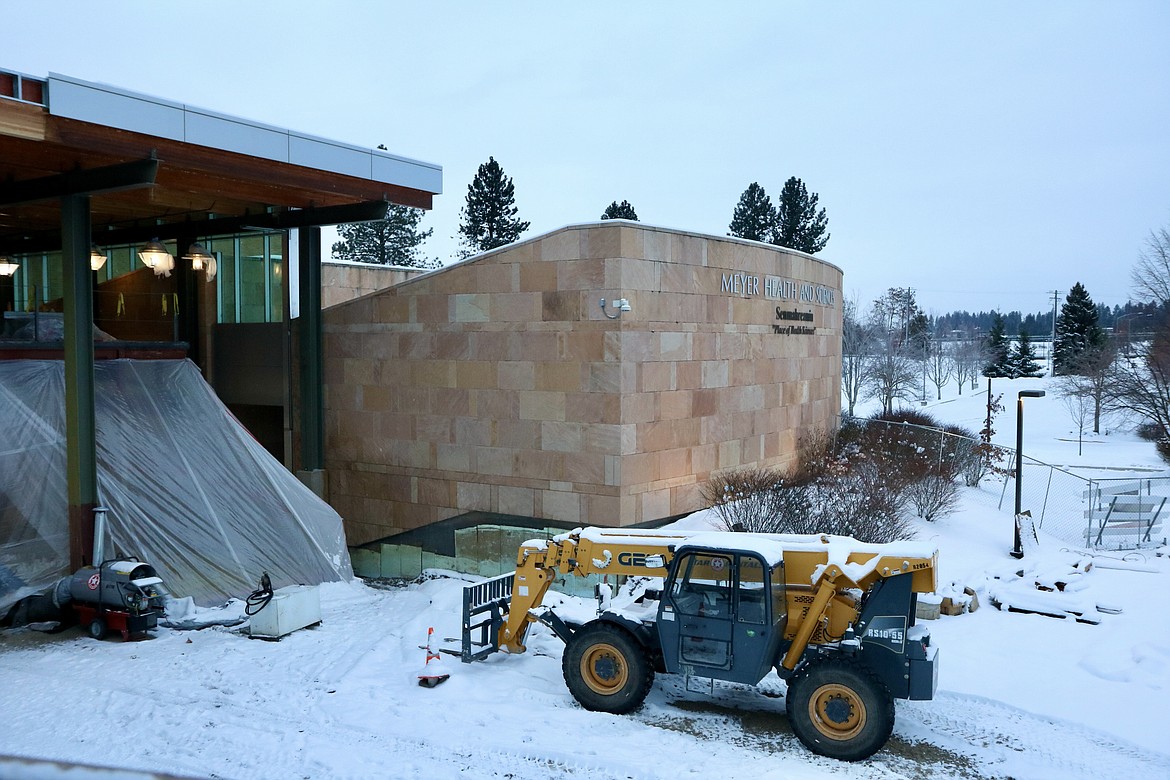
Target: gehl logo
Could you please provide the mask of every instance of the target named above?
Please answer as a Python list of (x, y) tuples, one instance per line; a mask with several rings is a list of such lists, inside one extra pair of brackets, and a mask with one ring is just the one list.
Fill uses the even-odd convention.
[(617, 558), (619, 565), (635, 567), (645, 567), (649, 566), (647, 561), (648, 557), (647, 553), (625, 551), (618, 554)]
[(658, 553), (648, 553), (625, 551), (618, 554), (617, 559), (619, 564), (623, 566), (633, 567), (656, 568), (660, 569), (665, 568), (666, 564), (664, 556)]

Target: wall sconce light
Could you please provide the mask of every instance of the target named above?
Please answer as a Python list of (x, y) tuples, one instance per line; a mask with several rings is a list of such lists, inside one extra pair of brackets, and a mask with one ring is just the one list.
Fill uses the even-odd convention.
[(192, 269), (196, 271), (204, 270), (206, 274), (206, 281), (209, 282), (213, 280), (217, 273), (217, 262), (215, 256), (206, 250), (206, 248), (200, 243), (195, 243), (190, 246), (188, 252), (183, 258), (191, 261)]
[(18, 263), (10, 261), (8, 257), (0, 255), (0, 276), (10, 277), (13, 276), (20, 267)]
[(611, 315), (606, 308), (606, 298), (600, 298), (600, 308), (608, 319), (618, 319), (623, 312), (629, 312), (631, 309), (628, 299), (623, 298), (617, 299), (611, 302), (618, 313)]
[(156, 239), (149, 242), (138, 252), (138, 256), (144, 264), (152, 269), (157, 276), (169, 277), (174, 267), (174, 260), (163, 244)]
[(98, 271), (103, 267), (107, 260), (107, 256), (95, 243), (91, 248), (89, 256), (91, 268), (92, 271)]

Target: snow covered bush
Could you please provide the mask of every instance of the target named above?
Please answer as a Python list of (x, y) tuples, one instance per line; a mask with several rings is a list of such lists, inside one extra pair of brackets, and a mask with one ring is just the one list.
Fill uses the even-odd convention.
[(804, 434), (798, 442), (796, 461), (787, 472), (751, 467), (714, 474), (702, 491), (706, 504), (716, 510), (727, 530), (781, 533), (822, 533), (851, 536), (867, 542), (886, 542), (911, 537), (912, 531), (903, 514), (910, 509), (929, 522), (954, 512), (960, 500), (959, 476), (975, 484), (996, 464), (998, 454), (960, 426), (945, 426), (928, 414), (907, 408), (867, 420), (844, 417), (839, 431), (818, 430)]
[(1155, 443), (1155, 448), (1162, 460), (1168, 464), (1170, 464), (1170, 438), (1162, 438)]
[(1167, 436), (1167, 432), (1156, 422), (1145, 421), (1137, 425), (1135, 429), (1136, 434), (1141, 440), (1152, 442), (1157, 442)]
[(780, 471), (756, 468), (742, 468), (714, 475), (702, 489), (703, 498), (719, 515), (726, 530), (771, 533), (829, 534), (851, 536), (865, 542), (887, 542), (911, 537), (912, 531), (901, 517), (904, 499), (896, 480), (891, 480), (878, 463), (859, 460), (855, 462), (835, 462), (812, 476), (806, 471), (793, 478)]
[(817, 532), (850, 536), (865, 542), (882, 543), (911, 538), (914, 532), (901, 516), (905, 500), (900, 486), (890, 481), (882, 468), (874, 462), (856, 462), (848, 472), (828, 476), (818, 482), (815, 495), (814, 514)]
[(919, 478), (908, 485), (906, 491), (909, 502), (915, 509), (918, 516), (929, 522), (952, 513), (957, 509), (960, 501), (960, 488), (949, 470), (944, 468)]
[(777, 470), (755, 467), (745, 467), (719, 473), (711, 477), (701, 489), (701, 494), (707, 506), (714, 507), (727, 530), (751, 532), (773, 532), (777, 517), (807, 514), (807, 507), (803, 504), (800, 492), (786, 489), (784, 475)]

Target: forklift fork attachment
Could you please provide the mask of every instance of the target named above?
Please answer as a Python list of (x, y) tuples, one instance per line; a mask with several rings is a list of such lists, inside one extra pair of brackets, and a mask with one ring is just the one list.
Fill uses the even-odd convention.
[(483, 659), (499, 650), (499, 631), (506, 621), (510, 610), (515, 572), (508, 573), (464, 587), (463, 596), (462, 650), (460, 655), (463, 663), (470, 663)]

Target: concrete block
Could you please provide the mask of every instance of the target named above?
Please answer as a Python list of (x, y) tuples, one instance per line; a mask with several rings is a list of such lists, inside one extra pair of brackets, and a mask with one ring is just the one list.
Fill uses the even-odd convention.
[(355, 575), (362, 578), (381, 578), (381, 556), (378, 551), (362, 548), (350, 548), (351, 564)]
[(935, 620), (939, 619), (941, 612), (942, 599), (932, 594), (919, 594), (917, 602), (916, 613), (917, 619), (924, 620)]
[(397, 578), (401, 576), (400, 562), (395, 550), (397, 545), (382, 544), (380, 547), (380, 576), (384, 578)]
[(432, 569), (452, 571), (456, 571), (457, 561), (455, 557), (439, 555), (439, 554), (424, 551), (421, 552), (421, 564), (423, 570)]
[(939, 608), (941, 615), (953, 616), (962, 615), (965, 611), (965, 605), (960, 601), (958, 602), (950, 597), (944, 597)]

